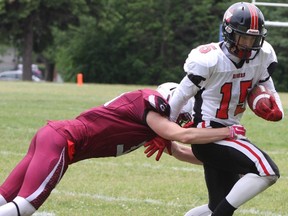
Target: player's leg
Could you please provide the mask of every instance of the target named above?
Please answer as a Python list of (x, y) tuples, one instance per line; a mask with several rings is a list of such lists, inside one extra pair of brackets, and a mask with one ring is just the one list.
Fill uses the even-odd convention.
[(272, 185), (277, 181), (278, 177), (279, 176), (260, 176), (253, 173), (248, 173), (239, 180), (234, 186), (226, 198), (228, 202), (236, 208), (237, 208), (246, 202)]
[(222, 202), (218, 205), (214, 211), (213, 215), (229, 216), (233, 214), (235, 210), (243, 204), (257, 195), (269, 187), (277, 181), (278, 177), (276, 176), (262, 176), (262, 177), (256, 174), (252, 173), (247, 173), (249, 174), (244, 175), (234, 186), (230, 192)]
[[(277, 166), (271, 158), (264, 152), (251, 144), (252, 145), (251, 150), (252, 152), (257, 153), (258, 157), (253, 160), (255, 167), (258, 171), (253, 173), (252, 170), (241, 178), (234, 186), (226, 198), (233, 206), (237, 208), (252, 198), (266, 189), (272, 185), (277, 181), (280, 176), (280, 174)], [(254, 146), (255, 150), (252, 150)]]
[(0, 193), (0, 206), (1, 206), (7, 203), (7, 201)]
[(25, 199), (21, 197), (16, 197), (12, 202), (8, 202), (8, 203), (0, 207), (0, 215), (11, 216), (20, 216), (18, 215), (25, 216), (30, 216), (35, 212), (35, 208)]
[(24, 157), (12, 171), (4, 182), (0, 187), (0, 206), (1, 206), (11, 201), (15, 198), (19, 191), (22, 185), (27, 169), (32, 158), (35, 150), (35, 142), (37, 135), (37, 133), (33, 138), (31, 142), (27, 153)]
[(239, 175), (234, 173), (228, 172), (221, 169), (218, 169), (209, 165), (204, 164), (205, 176), (205, 180), (209, 196), (209, 203), (208, 205), (212, 212), (227, 195), (230, 191), (234, 185), (239, 179)]
[[(209, 163), (203, 165), (205, 174), (205, 180), (208, 191), (209, 197), (209, 205), (204, 205), (194, 208), (187, 212), (185, 216), (209, 216), (212, 212), (217, 206), (227, 195), (233, 186), (239, 179), (239, 175), (237, 174), (226, 171), (215, 167), (210, 165), (210, 162), (216, 160), (219, 165), (218, 167), (222, 167), (220, 165), (222, 161), (222, 146), (218, 146), (214, 144), (209, 145), (204, 145), (204, 149), (201, 145), (197, 146), (192, 146), (194, 152), (202, 161)], [(227, 163), (224, 160), (223, 163)]]
[[(248, 141), (242, 140), (228, 140), (216, 142), (216, 145), (199, 145), (195, 148), (193, 144), (193, 151), (197, 158), (203, 161), (203, 162), (219, 169), (224, 169), (233, 173), (239, 173), (244, 174), (253, 173), (259, 176), (251, 175), (245, 175), (233, 189), (229, 192), (229, 196), (220, 200), (221, 194), (218, 197), (216, 193), (220, 188), (213, 188), (213, 180), (210, 186), (208, 177), (206, 181), (209, 193), (209, 208), (214, 211), (213, 215), (218, 216), (228, 216), (233, 215), (233, 212), (241, 205), (264, 190), (276, 181), (279, 174), (278, 168), (270, 158), (270, 157)], [(257, 190), (257, 186), (251, 191), (249, 187), (250, 183), (246, 184), (245, 182), (251, 182), (252, 185), (261, 185)], [(218, 203), (217, 207), (214, 205)], [(215, 192), (212, 191), (215, 189)], [(257, 178), (261, 176), (261, 178)], [(229, 203), (227, 199), (229, 199)], [(274, 176), (276, 177), (269, 177)]]
[(48, 126), (41, 130), (37, 135), (36, 142), (36, 150), (26, 172), (25, 178), (17, 196), (13, 201), (6, 204), (0, 207), (0, 216), (4, 212), (6, 213), (4, 215), (11, 216), (20, 211), (20, 215), (30, 215), (36, 211), (44, 202), (48, 197), (66, 171), (68, 166), (68, 161), (66, 148), (65, 148), (67, 144), (66, 140), (53, 129)]
[[(214, 210), (212, 216), (231, 216), (237, 208), (263, 191), (275, 183), (280, 175), (279, 176), (279, 171), (276, 165), (267, 154), (249, 142), (247, 141), (239, 140), (232, 142), (230, 152), (230, 159), (235, 165), (235, 170), (237, 170), (244, 174), (245, 174), (242, 178), (238, 180), (229, 193)], [(227, 141), (225, 144), (230, 145)], [(236, 146), (234, 145), (236, 142)]]

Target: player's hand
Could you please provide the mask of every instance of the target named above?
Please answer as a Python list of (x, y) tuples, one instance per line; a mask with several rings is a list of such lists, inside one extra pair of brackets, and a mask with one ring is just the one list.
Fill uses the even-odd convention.
[(233, 126), (229, 126), (230, 133), (230, 137), (228, 138), (235, 139), (246, 139), (245, 134), (246, 136), (246, 128), (245, 130), (244, 126), (240, 125), (231, 125)]
[(256, 115), (266, 120), (271, 121), (278, 121), (282, 119), (282, 113), (277, 104), (274, 97), (270, 97), (270, 101), (272, 106), (271, 107), (271, 108), (267, 106), (267, 105), (263, 103), (264, 104), (258, 104), (260, 105), (256, 107), (255, 111), (254, 111)]
[(161, 138), (163, 137), (156, 136), (156, 137), (149, 141), (144, 144), (144, 147), (147, 147), (145, 151), (143, 152), (145, 153), (147, 157), (151, 157), (156, 151), (158, 151), (157, 155), (155, 159), (157, 160), (155, 161), (159, 161), (159, 160), (162, 155), (162, 154), (166, 147), (168, 152), (171, 156), (172, 154), (171, 145), (171, 141)]

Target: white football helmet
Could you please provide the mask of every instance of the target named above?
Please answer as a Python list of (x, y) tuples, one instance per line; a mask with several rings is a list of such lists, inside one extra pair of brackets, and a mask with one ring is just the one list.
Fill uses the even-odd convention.
[[(177, 122), (178, 124), (182, 126), (188, 122), (192, 121), (192, 113), (194, 101), (194, 98), (191, 98), (183, 107), (178, 117)], [(169, 102), (170, 99), (173, 95), (175, 90), (178, 86), (180, 84), (172, 82), (167, 82), (158, 86), (158, 87), (156, 90)]]

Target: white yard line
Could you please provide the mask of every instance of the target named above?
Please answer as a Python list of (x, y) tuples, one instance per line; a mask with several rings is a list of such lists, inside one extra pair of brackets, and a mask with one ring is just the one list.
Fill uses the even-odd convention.
[[(103, 161), (95, 159), (96, 160), (87, 160), (80, 162), (83, 163), (94, 163), (98, 165), (102, 165), (106, 167), (109, 166), (113, 166), (117, 167), (118, 166), (137, 167), (137, 166), (142, 168), (145, 167), (151, 169), (157, 170), (164, 169), (170, 169), (174, 171), (190, 172), (203, 173), (203, 170), (201, 166), (197, 165), (191, 165), (191, 167), (183, 166), (185, 165), (184, 161), (182, 167), (176, 167), (172, 166), (168, 167), (161, 164), (157, 165), (148, 162), (139, 164), (125, 162), (120, 164), (112, 161), (106, 162), (108, 161)], [(3, 155), (23, 156), (25, 155), (22, 153), (13, 152), (9, 151), (0, 151), (0, 154)], [(270, 154), (277, 154), (279, 155), (288, 154), (287, 152), (284, 152), (273, 151), (269, 152), (266, 153)], [(288, 176), (282, 175), (281, 176), (280, 180), (287, 180), (288, 178)]]
[(8, 151), (0, 151), (0, 154), (3, 155), (7, 155), (20, 156), (24, 156), (24, 153), (20, 153)]
[(56, 216), (56, 214), (48, 212), (43, 211), (43, 212), (40, 211), (35, 213), (34, 212), (33, 216)]
[[(139, 199), (124, 197), (116, 197), (98, 194), (80, 193), (65, 191), (59, 191), (56, 189), (51, 192), (53, 193), (61, 195), (77, 197), (85, 197), (93, 199), (96, 199), (108, 202), (121, 202), (145, 204), (149, 204), (161, 206), (185, 207), (187, 207), (187, 209), (191, 208), (191, 204), (178, 204), (172, 201), (167, 203), (160, 200), (150, 199)], [(204, 173), (201, 167), (198, 168), (197, 166), (193, 167), (169, 167), (161, 165), (155, 166), (155, 164), (150, 163), (138, 164), (126, 163), (119, 165), (121, 164), (113, 162), (97, 161), (92, 161), (84, 161), (84, 163), (92, 163), (101, 164), (106, 166), (134, 166), (145, 167), (151, 169), (159, 170), (165, 168), (165, 170), (170, 169), (174, 171), (185, 172), (195, 172), (200, 173), (198, 172)], [(288, 216), (288, 214), (279, 214), (275, 212), (265, 211), (260, 211), (256, 209), (244, 209), (240, 208), (238, 211), (245, 215), (271, 216)], [(19, 153), (15, 152), (5, 151), (0, 151), (0, 154), (3, 155), (24, 156), (24, 154)], [(34, 214), (36, 216), (56, 216), (56, 214), (48, 212), (42, 212), (40, 211)], [(283, 152), (272, 151), (271, 154), (283, 154)], [(288, 178), (287, 176), (281, 176), (281, 179), (287, 180)]]
[[(172, 201), (167, 203), (160, 200), (150, 199), (140, 199), (124, 197), (116, 197), (99, 194), (79, 193), (76, 192), (62, 191), (56, 189), (51, 193), (62, 196), (68, 196), (77, 197), (79, 200), (79, 197), (91, 198), (92, 199), (101, 200), (107, 202), (124, 202), (131, 203), (144, 204), (148, 204), (160, 206), (185, 207), (187, 207), (187, 211), (191, 208), (191, 204), (176, 204), (176, 203)], [(268, 216), (288, 216), (287, 214), (280, 214), (276, 212), (266, 211), (261, 211), (253, 208), (251, 209), (241, 209), (241, 207), (238, 211), (245, 215), (249, 215)]]

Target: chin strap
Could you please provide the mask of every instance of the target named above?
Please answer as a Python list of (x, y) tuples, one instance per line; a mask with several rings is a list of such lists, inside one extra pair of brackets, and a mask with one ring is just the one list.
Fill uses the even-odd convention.
[(247, 49), (238, 49), (236, 45), (234, 45), (234, 46), (230, 48), (230, 50), (231, 54), (235, 55), (237, 57), (242, 60), (248, 61), (249, 62), (252, 52), (251, 50)]

